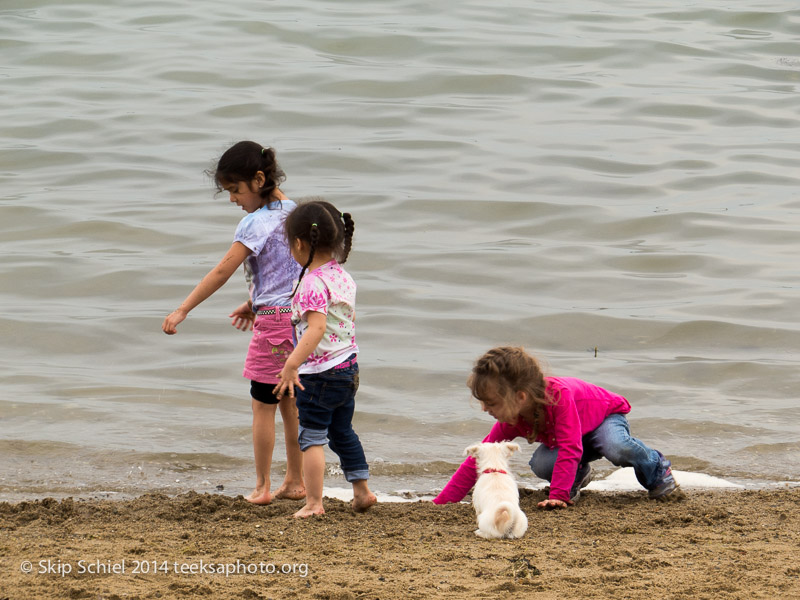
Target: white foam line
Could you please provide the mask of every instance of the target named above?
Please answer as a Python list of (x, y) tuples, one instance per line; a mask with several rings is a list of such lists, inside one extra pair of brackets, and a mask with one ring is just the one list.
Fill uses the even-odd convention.
[[(632, 468), (622, 468), (616, 470), (606, 477), (602, 479), (592, 481), (585, 489), (591, 491), (606, 491), (611, 492), (644, 490), (638, 482)], [(744, 489), (745, 486), (714, 477), (705, 474), (673, 470), (673, 475), (677, 483), (684, 489)], [(379, 502), (390, 503), (415, 502), (422, 500), (429, 501), (436, 497), (432, 495), (417, 496), (410, 492), (401, 490), (392, 494), (375, 492)], [(352, 488), (325, 488), (323, 496), (348, 502), (353, 499)], [(548, 486), (547, 482), (542, 482), (527, 489), (540, 489)]]
[[(372, 491), (374, 492), (379, 502), (388, 503), (416, 502), (420, 500), (431, 500), (436, 496), (417, 496), (409, 492), (399, 491), (394, 494), (388, 494), (376, 491)], [(336, 499), (347, 502), (352, 501), (353, 497), (353, 492), (351, 488), (324, 488), (323, 495), (328, 498)]]
[[(714, 477), (705, 474), (673, 470), (674, 479), (683, 489), (744, 489), (745, 486)], [(623, 468), (615, 471), (605, 478), (600, 480), (593, 481), (584, 489), (599, 491), (634, 491), (643, 489), (637, 480), (632, 468)]]

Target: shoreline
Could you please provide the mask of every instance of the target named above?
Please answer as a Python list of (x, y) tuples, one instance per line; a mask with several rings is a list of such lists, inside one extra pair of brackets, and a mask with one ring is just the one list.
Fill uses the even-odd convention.
[[(76, 501), (131, 501), (143, 495), (155, 494), (176, 497), (189, 493), (219, 495), (233, 499), (247, 494), (251, 488), (238, 486), (227, 486), (221, 484), (200, 487), (168, 486), (138, 488), (134, 491), (112, 489), (48, 491), (12, 491), (4, 493), (0, 488), (0, 503), (18, 503), (52, 498), (59, 501), (70, 498)], [(673, 469), (683, 489), (696, 490), (733, 489), (757, 491), (761, 490), (768, 491), (800, 487), (800, 481), (788, 480), (755, 479), (742, 477), (710, 475), (706, 473)], [(411, 502), (432, 500), (441, 490), (441, 485), (422, 490), (411, 487), (398, 487), (391, 477), (371, 477), (371, 482), (378, 482), (375, 491), (381, 502)], [(642, 489), (633, 476), (631, 469), (620, 469), (612, 466), (598, 468), (588, 490), (615, 492), (635, 492)], [(327, 498), (344, 500), (352, 497), (352, 492), (344, 478), (334, 478), (325, 481), (324, 494)], [(537, 491), (547, 488), (548, 482), (524, 476), (517, 479), (520, 490)], [(385, 489), (394, 484), (395, 489)]]
[(175, 497), (149, 493), (130, 500), (33, 500), (16, 503), (0, 502), (0, 598), (128, 598), (195, 597), (222, 598), (476, 598), (512, 594), (534, 598), (654, 598), (699, 599), (800, 597), (800, 569), (795, 560), (800, 541), (800, 487), (768, 490), (685, 490), (683, 498), (668, 502), (647, 501), (645, 492), (602, 492), (586, 490), (574, 508), (541, 512), (535, 504), (546, 496), (543, 490), (521, 490), (521, 506), (529, 516), (530, 530), (520, 540), (484, 540), (475, 536), (475, 513), (467, 503), (436, 506), (429, 502), (380, 503), (364, 514), (354, 514), (342, 500), (326, 499), (326, 515), (305, 520), (291, 519), (300, 502), (284, 500), (262, 507), (225, 495), (188, 492)]

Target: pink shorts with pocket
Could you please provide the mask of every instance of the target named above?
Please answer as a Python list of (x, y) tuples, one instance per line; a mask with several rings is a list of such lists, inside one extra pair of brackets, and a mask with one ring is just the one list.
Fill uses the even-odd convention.
[(267, 384), (275, 384), (279, 382), (278, 375), (282, 369), (288, 357), (294, 349), (293, 338), (293, 328), (291, 322), (291, 313), (289, 307), (259, 307), (259, 311), (274, 311), (274, 314), (257, 314), (254, 326), (253, 336), (250, 343), (244, 367), (243, 376), (248, 379)]

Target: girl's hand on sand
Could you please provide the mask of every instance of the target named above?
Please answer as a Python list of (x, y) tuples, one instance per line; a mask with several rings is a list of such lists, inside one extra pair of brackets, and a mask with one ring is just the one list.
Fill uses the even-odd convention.
[(248, 302), (245, 302), (234, 310), (229, 316), (232, 320), (231, 324), (233, 326), (241, 331), (252, 331), (254, 326), (255, 316)]
[(572, 502), (566, 502), (561, 500), (553, 499), (548, 499), (538, 503), (538, 507), (544, 509), (551, 510), (557, 508), (566, 508), (570, 505), (575, 504)]
[(293, 368), (287, 365), (286, 364), (278, 375), (280, 382), (275, 388), (274, 393), (278, 399), (281, 399), (288, 390), (288, 396), (291, 398), (295, 397), (295, 387), (304, 390), (303, 386), (300, 382), (299, 376), (297, 368)]
[(167, 334), (170, 335), (177, 333), (177, 325), (186, 319), (187, 313), (179, 309), (177, 309), (168, 315), (165, 319), (162, 325), (162, 331)]

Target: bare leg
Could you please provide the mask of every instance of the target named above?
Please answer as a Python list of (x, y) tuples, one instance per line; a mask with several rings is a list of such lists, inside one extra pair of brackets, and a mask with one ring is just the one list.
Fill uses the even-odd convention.
[(310, 447), (303, 452), (303, 464), (305, 477), (306, 497), (306, 505), (294, 514), (294, 518), (305, 518), (315, 515), (324, 514), (324, 510), (322, 500), (325, 464), (324, 446), (320, 445)]
[(306, 498), (306, 491), (303, 479), (303, 454), (300, 449), (298, 441), (298, 414), (294, 398), (286, 396), (280, 400), (279, 405), (283, 423), (287, 461), (287, 471), (282, 485), (276, 492), (274, 497), (296, 500)]
[(270, 474), (275, 438), (275, 416), (278, 405), (272, 404), (265, 404), (252, 398), (253, 424), (253, 443), (257, 482), (254, 491), (244, 498), (249, 502), (263, 505), (268, 504), (273, 500), (270, 491)]
[(377, 503), (377, 498), (370, 490), (366, 480), (353, 481), (353, 486), (354, 498), (352, 504), (353, 510), (357, 512), (365, 512), (372, 506)]

